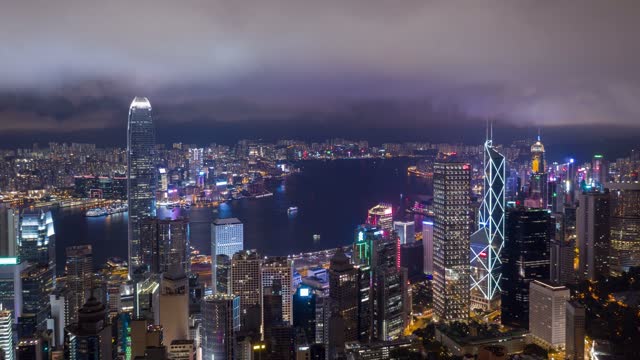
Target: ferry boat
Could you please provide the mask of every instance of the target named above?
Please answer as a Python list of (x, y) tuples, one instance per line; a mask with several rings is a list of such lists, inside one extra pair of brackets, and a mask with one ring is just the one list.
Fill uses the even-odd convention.
[(104, 216), (108, 214), (107, 210), (102, 208), (95, 208), (87, 211), (85, 214), (86, 217), (97, 217)]
[(298, 212), (298, 208), (294, 206), (293, 207), (289, 207), (287, 211), (289, 215), (294, 214), (296, 214)]

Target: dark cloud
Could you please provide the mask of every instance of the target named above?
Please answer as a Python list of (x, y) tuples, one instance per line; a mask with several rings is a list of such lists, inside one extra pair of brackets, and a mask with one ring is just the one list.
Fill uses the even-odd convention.
[[(640, 42), (636, 40), (639, 29), (640, 5), (637, 1), (524, 1), (350, 0), (301, 1), (291, 0), (96, 1), (76, 0), (23, 0), (6, 3), (0, 12), (0, 85), (7, 99), (23, 93), (34, 97), (29, 104), (5, 101), (0, 116), (0, 129), (29, 129), (40, 126), (58, 131), (117, 126), (129, 98), (136, 94), (150, 95), (156, 109), (168, 111), (157, 116), (174, 122), (264, 121), (311, 118), (315, 121), (357, 122), (382, 126), (390, 120), (412, 127), (422, 124), (431, 125), (438, 116), (464, 123), (471, 119), (498, 118), (517, 126), (548, 126), (612, 124), (631, 127), (640, 125), (640, 71)], [(47, 97), (52, 95), (65, 99), (51, 105)]]

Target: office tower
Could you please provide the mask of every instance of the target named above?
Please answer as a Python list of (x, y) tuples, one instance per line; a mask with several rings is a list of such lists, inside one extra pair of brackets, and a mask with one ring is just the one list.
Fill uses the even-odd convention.
[(571, 241), (566, 241), (555, 239), (551, 241), (550, 248), (550, 281), (555, 284), (560, 285), (567, 285), (575, 283), (576, 273), (574, 270), (575, 244)]
[(140, 220), (140, 265), (145, 265), (152, 273), (161, 273), (169, 271), (173, 264), (178, 265), (187, 274), (190, 270), (190, 229), (188, 219), (182, 218), (173, 220), (168, 219), (145, 218)]
[(406, 244), (411, 243), (415, 241), (415, 221), (393, 221), (394, 228), (400, 239), (400, 244)]
[(584, 360), (585, 344), (585, 330), (586, 320), (585, 307), (576, 301), (567, 301), (566, 306), (565, 348), (565, 355), (567, 360)]
[(215, 267), (216, 279), (217, 279), (215, 285), (217, 286), (216, 291), (224, 294), (229, 293), (230, 285), (231, 259), (226, 255), (222, 254), (216, 256), (216, 263)]
[(139, 319), (145, 319), (150, 321), (154, 321), (160, 317), (158, 313), (159, 307), (153, 304), (158, 304), (160, 291), (160, 278), (158, 274), (148, 274), (150, 275), (139, 279), (134, 279), (135, 283), (134, 292), (134, 318)]
[(66, 248), (66, 285), (70, 292), (71, 297), (70, 305), (71, 323), (77, 322), (77, 315), (78, 311), (86, 301), (87, 296), (92, 289), (93, 277), (93, 272), (92, 249), (91, 245), (79, 245)]
[(609, 181), (608, 176), (608, 166), (606, 161), (601, 154), (597, 154), (592, 157), (591, 172), (591, 184), (596, 187), (602, 187), (605, 183)]
[(274, 279), (271, 286), (264, 287), (263, 292), (263, 331), (265, 339), (269, 339), (271, 336), (270, 332), (273, 327), (283, 325), (283, 302), (282, 287), (279, 279)]
[(196, 349), (194, 340), (180, 339), (182, 340), (174, 340), (171, 342), (167, 351), (167, 360), (192, 360), (196, 359)]
[(433, 261), (434, 257), (433, 238), (433, 221), (424, 220), (422, 224), (423, 225), (422, 236), (423, 247), (424, 265), (424, 274), (431, 276), (433, 273)]
[(0, 349), (4, 354), (4, 360), (14, 360), (13, 334), (13, 325), (12, 314), (10, 310), (3, 309), (0, 305)]
[(547, 198), (547, 181), (548, 177), (547, 173), (547, 164), (545, 158), (545, 150), (540, 138), (539, 134), (537, 140), (531, 147), (531, 177), (529, 183), (529, 193), (524, 206), (540, 208), (546, 208), (548, 203)]
[[(64, 331), (65, 327), (71, 324), (73, 314), (71, 314), (72, 302), (75, 298), (69, 289), (57, 289), (50, 296), (51, 317), (54, 323), (53, 330), (53, 335), (55, 339), (55, 346), (62, 346), (64, 343)], [(77, 322), (77, 313), (74, 317)]]
[(470, 173), (471, 167), (468, 163), (456, 162), (454, 158), (449, 160), (439, 161), (434, 164), (434, 237), (434, 315), (442, 321), (466, 320), (469, 316), (470, 304), (470, 252), (470, 218), (469, 214), (470, 194)]
[(353, 262), (356, 264), (370, 265), (377, 260), (374, 259), (375, 253), (374, 248), (376, 243), (384, 239), (384, 231), (374, 225), (365, 224), (357, 227), (355, 233), (356, 234), (353, 253)]
[(553, 224), (548, 211), (541, 209), (511, 208), (506, 213), (505, 236), (505, 247), (502, 253), (502, 274), (501, 315), (502, 323), (509, 326), (523, 328), (529, 328), (529, 283), (534, 280), (544, 281), (548, 279), (550, 263), (549, 256), (549, 245), (553, 230)]
[(306, 338), (308, 344), (314, 343), (316, 340), (316, 300), (317, 296), (313, 289), (306, 285), (301, 285), (296, 291), (293, 297), (292, 304), (293, 302), (293, 328), (302, 330)]
[(65, 359), (112, 359), (112, 338), (111, 325), (108, 324), (106, 307), (94, 297), (90, 297), (79, 311), (78, 318), (78, 323), (70, 325), (65, 329)]
[(579, 257), (578, 266), (578, 278), (593, 281), (609, 275), (610, 233), (610, 198), (609, 193), (606, 189), (604, 192), (596, 191), (583, 192), (578, 198), (579, 205), (578, 205), (576, 218), (577, 238), (577, 245)]
[(129, 321), (130, 331), (129, 330), (130, 338), (130, 351), (131, 359), (135, 359), (139, 356), (144, 356), (147, 348), (161, 347), (162, 343), (162, 327), (150, 325), (148, 321), (144, 319), (134, 319)]
[(491, 308), (494, 300), (500, 296), (501, 262), (500, 257), (504, 244), (505, 208), (505, 171), (506, 167), (505, 157), (494, 148), (492, 139), (488, 137), (484, 145), (484, 174), (483, 196), (478, 219), (478, 230), (471, 236), (471, 264), (477, 270), (471, 272), (471, 284), (472, 298), (477, 299), (475, 307), (486, 309)]
[(216, 294), (205, 297), (202, 302), (203, 329), (202, 340), (202, 359), (230, 360), (234, 359), (233, 348), (233, 343), (234, 333), (240, 330), (240, 312), (241, 302), (240, 297), (234, 295)]
[(412, 279), (423, 278), (424, 272), (424, 255), (423, 244), (420, 240), (412, 243), (401, 245), (400, 251), (401, 267), (407, 269), (409, 278)]
[(152, 108), (147, 98), (141, 97), (135, 97), (130, 106), (128, 118), (127, 143), (127, 178), (128, 220), (129, 273), (132, 274), (135, 268), (141, 264), (140, 243), (140, 221), (146, 217), (154, 217), (156, 213), (156, 192), (157, 180), (156, 167), (154, 162), (155, 150), (155, 131), (151, 113)]
[(294, 340), (295, 340), (293, 328), (291, 325), (279, 325), (271, 328), (270, 338), (265, 338), (265, 342), (267, 346), (267, 350), (269, 354), (268, 358), (275, 360), (288, 360), (294, 358)]
[(529, 320), (529, 329), (535, 343), (545, 348), (559, 348), (564, 347), (565, 342), (566, 310), (566, 304), (570, 297), (569, 290), (563, 286), (554, 286), (542, 281), (535, 280), (530, 283)]
[(293, 274), (294, 270), (293, 265), (293, 260), (283, 257), (269, 257), (263, 262), (261, 270), (262, 284), (263, 288), (270, 287), (273, 285), (274, 281), (278, 281), (281, 287), (282, 305), (282, 315), (284, 323), (288, 324), (292, 324), (292, 303), (291, 303), (293, 292)]
[(44, 360), (43, 347), (47, 345), (45, 345), (40, 338), (24, 338), (19, 340), (15, 350), (16, 352), (16, 360)]
[(215, 285), (217, 281), (217, 255), (226, 255), (231, 259), (234, 255), (236, 253), (244, 249), (243, 233), (243, 224), (236, 218), (228, 218), (226, 219), (216, 219), (211, 225), (211, 238), (212, 260), (212, 285), (214, 292), (218, 290)]
[(395, 268), (391, 267), (384, 269), (377, 269), (373, 272), (375, 277), (374, 288), (375, 304), (373, 318), (374, 333), (373, 337), (377, 340), (382, 341), (394, 340), (401, 336), (405, 323), (404, 295), (406, 280), (406, 274)]
[(262, 259), (255, 250), (247, 250), (234, 254), (231, 263), (231, 270), (230, 293), (240, 297), (240, 306), (242, 313), (242, 322), (241, 326), (243, 330), (250, 330), (259, 331), (261, 324), (262, 289), (263, 289), (261, 272), (262, 264)]
[(53, 270), (48, 264), (35, 264), (26, 268), (21, 274), (22, 286), (22, 293), (23, 303), (22, 316), (33, 316), (36, 328), (40, 330), (46, 329), (46, 322), (50, 315), (50, 309), (49, 298), (53, 291), (55, 286), (52, 280), (54, 277)]
[(373, 207), (368, 211), (367, 224), (378, 227), (380, 229), (386, 233), (384, 234), (389, 234), (393, 229), (393, 212), (392, 208), (390, 204), (382, 204), (382, 203)]
[(329, 270), (329, 283), (330, 289), (329, 296), (331, 307), (331, 316), (329, 334), (331, 338), (330, 341), (330, 351), (338, 351), (344, 346), (344, 342), (356, 341), (358, 337), (358, 294), (357, 271), (342, 250), (338, 249), (335, 255), (331, 258)]
[(19, 230), (19, 220), (20, 218), (18, 210), (10, 208), (3, 204), (0, 204), (0, 259), (6, 259), (5, 262), (12, 258), (16, 258), (19, 254), (18, 240)]
[(159, 319), (158, 324), (163, 327), (163, 340), (165, 344), (171, 344), (174, 340), (189, 339), (189, 293), (188, 280), (180, 265), (174, 264), (169, 271), (164, 273), (161, 282), (161, 288), (159, 298)]
[(630, 267), (635, 267), (640, 266), (640, 183), (607, 183), (606, 186), (610, 191), (611, 204), (610, 205), (611, 211), (610, 224), (611, 230), (610, 234), (611, 246), (611, 270), (617, 273), (624, 271), (628, 271)]
[(51, 281), (55, 283), (55, 273), (56, 269), (55, 256), (55, 233), (53, 223), (53, 219), (50, 211), (45, 212), (41, 210), (32, 211), (26, 210), (20, 215), (19, 226), (18, 246), (19, 250), (19, 261), (23, 262), (27, 261), (33, 264), (48, 265), (52, 270), (53, 277)]
[(4, 309), (11, 310), (13, 314), (14, 321), (22, 315), (23, 302), (22, 295), (22, 284), (21, 275), (30, 264), (27, 262), (18, 263), (18, 257), (9, 257), (5, 260), (8, 264), (0, 265), (0, 304)]

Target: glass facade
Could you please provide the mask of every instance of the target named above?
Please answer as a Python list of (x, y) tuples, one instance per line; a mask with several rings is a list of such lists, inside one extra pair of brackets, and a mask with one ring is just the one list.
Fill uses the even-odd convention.
[(154, 162), (155, 148), (155, 131), (151, 114), (152, 109), (148, 99), (141, 97), (136, 97), (131, 104), (128, 119), (127, 148), (127, 187), (129, 216), (128, 233), (129, 257), (129, 269), (130, 273), (141, 264), (140, 253), (140, 222), (142, 218), (155, 216), (156, 212), (155, 196), (157, 184), (157, 176)]

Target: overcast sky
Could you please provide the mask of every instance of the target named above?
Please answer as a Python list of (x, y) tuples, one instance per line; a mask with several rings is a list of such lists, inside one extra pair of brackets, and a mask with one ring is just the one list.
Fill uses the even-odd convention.
[(24, 0), (4, 2), (0, 17), (0, 130), (38, 129), (56, 132), (122, 127), (130, 97), (147, 94), (164, 124), (306, 120), (352, 126), (384, 126), (429, 127), (444, 119), (466, 123), (491, 117), (518, 127), (585, 125), (611, 125), (640, 128), (640, 1), (523, 1), (335, 0), (313, 1), (285, 0), (119, 1), (63, 0)]

